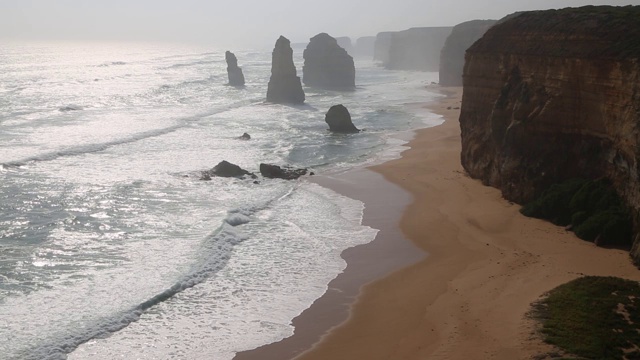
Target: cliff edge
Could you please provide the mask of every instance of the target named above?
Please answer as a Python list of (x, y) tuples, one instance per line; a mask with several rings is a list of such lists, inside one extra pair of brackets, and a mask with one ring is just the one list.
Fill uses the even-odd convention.
[(640, 260), (640, 170), (637, 165), (640, 151), (640, 6), (613, 7), (609, 6), (587, 6), (579, 8), (526, 12), (510, 18), (493, 26), (467, 50), (463, 78), (464, 91), (460, 119), (462, 142), (461, 162), (469, 175), (501, 190), (505, 198), (521, 203), (529, 202), (553, 184), (573, 178), (607, 178), (634, 215), (634, 245), (632, 255), (637, 264)]

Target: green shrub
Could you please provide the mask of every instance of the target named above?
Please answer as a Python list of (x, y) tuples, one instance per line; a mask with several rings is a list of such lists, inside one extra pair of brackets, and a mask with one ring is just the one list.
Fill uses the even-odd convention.
[[(562, 285), (549, 292), (547, 296), (534, 306), (533, 315), (542, 322), (541, 332), (546, 342), (555, 345), (572, 354), (588, 359), (624, 359), (624, 350), (640, 345), (640, 332), (636, 329), (640, 323), (640, 313), (637, 306), (640, 301), (640, 283), (633, 281), (611, 277), (586, 276)], [(626, 355), (628, 359), (637, 358)]]
[(597, 245), (630, 246), (632, 241), (632, 223), (630, 214), (608, 180), (604, 179), (595, 180), (573, 179), (562, 183), (553, 185), (538, 198), (521, 209), (521, 213), (526, 216), (534, 217), (548, 220), (558, 225), (564, 226), (572, 224), (572, 229), (579, 238), (589, 241), (597, 241)]

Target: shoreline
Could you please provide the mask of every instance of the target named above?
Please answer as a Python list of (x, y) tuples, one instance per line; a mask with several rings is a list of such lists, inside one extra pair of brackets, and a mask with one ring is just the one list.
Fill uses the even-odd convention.
[[(616, 276), (640, 281), (640, 272), (631, 262), (627, 251), (601, 248), (579, 239), (572, 233), (545, 221), (525, 217), (519, 213), (520, 206), (503, 199), (499, 191), (468, 177), (460, 164), (460, 130), (458, 120), (463, 88), (429, 87), (447, 96), (425, 106), (431, 111), (444, 117), (444, 124), (417, 130), (400, 158), (367, 168), (385, 179), (377, 193), (386, 193), (385, 184), (402, 188), (413, 199), (400, 208), (392, 207), (388, 213), (399, 211), (396, 229), (427, 257), (392, 270), (360, 285), (350, 303), (341, 303), (342, 322), (329, 304), (315, 303), (305, 311), (317, 315), (293, 320), (294, 328), (312, 327), (319, 318), (330, 317), (333, 325), (316, 326), (314, 336), (303, 341), (291, 340), (286, 344), (274, 343), (238, 355), (235, 359), (285, 359), (308, 360), (345, 359), (528, 359), (553, 351), (552, 347), (543, 343), (535, 334), (537, 323), (527, 316), (531, 304), (552, 288), (584, 275)], [(372, 206), (369, 194), (362, 198), (367, 209)], [(288, 348), (288, 352), (270, 353), (275, 347)], [(340, 191), (332, 189), (352, 198), (352, 193)], [(358, 247), (344, 251), (356, 252)]]

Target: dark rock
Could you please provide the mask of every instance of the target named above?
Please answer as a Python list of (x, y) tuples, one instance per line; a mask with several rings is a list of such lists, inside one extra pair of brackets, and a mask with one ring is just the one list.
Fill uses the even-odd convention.
[(382, 32), (377, 34), (376, 39), (374, 45), (374, 60), (382, 62), (384, 64), (389, 61), (389, 57), (391, 44), (391, 40), (394, 32)]
[(225, 59), (227, 64), (227, 68), (229, 83), (232, 86), (241, 87), (245, 85), (245, 79), (241, 68), (237, 64), (237, 59), (235, 55), (229, 51), (226, 51), (225, 55)]
[(320, 33), (310, 39), (309, 43), (303, 54), (305, 60), (303, 68), (303, 81), (305, 85), (318, 88), (340, 90), (353, 90), (355, 87), (355, 68), (353, 59), (344, 48), (340, 47), (336, 39), (325, 33)]
[(242, 178), (247, 175), (255, 179), (255, 175), (245, 170), (234, 164), (230, 163), (226, 161), (222, 161), (210, 170), (204, 171), (202, 173), (201, 180), (211, 180), (211, 177), (215, 176), (220, 177), (231, 177)]
[(250, 140), (251, 138), (251, 136), (247, 133), (246, 132), (238, 138), (241, 140)]
[(440, 57), (439, 80), (441, 85), (446, 86), (462, 86), (462, 77), (466, 50), (476, 41), (481, 38), (488, 29), (496, 23), (496, 20), (473, 20), (456, 25), (452, 30), (445, 43), (441, 51)]
[(333, 132), (352, 133), (359, 132), (360, 130), (356, 128), (352, 122), (350, 114), (347, 108), (341, 104), (332, 106), (326, 114), (325, 120), (329, 126), (329, 130)]
[(290, 41), (281, 35), (275, 45), (272, 55), (272, 64), (271, 77), (268, 84), (267, 97), (267, 102), (290, 104), (300, 104), (304, 103), (305, 95), (299, 78), (296, 73), (296, 69), (293, 60), (293, 52), (290, 45)]
[(281, 179), (290, 180), (296, 179), (306, 174), (308, 170), (306, 169), (299, 169), (288, 167), (281, 167), (276, 165), (270, 164), (260, 163), (260, 172), (264, 177), (269, 178), (277, 178)]

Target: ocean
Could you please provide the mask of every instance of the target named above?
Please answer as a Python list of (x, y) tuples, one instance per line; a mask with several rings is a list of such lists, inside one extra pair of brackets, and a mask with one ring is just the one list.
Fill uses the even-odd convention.
[[(397, 135), (442, 122), (439, 116), (407, 106), (437, 98), (425, 86), (438, 80), (437, 73), (386, 71), (369, 60), (356, 60), (356, 92), (337, 92), (306, 88), (306, 105), (290, 106), (264, 103), (271, 65), (271, 50), (234, 50), (247, 81), (243, 90), (228, 86), (224, 49), (191, 45), (118, 43), (9, 43), (0, 48), (0, 359), (232, 359), (235, 353), (286, 338), (294, 332), (290, 321), (325, 292), (328, 283), (347, 267), (340, 255), (344, 249), (373, 241), (378, 230), (361, 224), (364, 205), (304, 178), (294, 181), (271, 179), (245, 180), (221, 178), (201, 182), (199, 174), (225, 159), (257, 174), (260, 162), (308, 168), (318, 174), (338, 173), (396, 158), (404, 147)], [(334, 104), (345, 104), (361, 134), (340, 135), (329, 133), (323, 115)], [(298, 75), (302, 76), (302, 49), (293, 49)], [(237, 139), (245, 132), (251, 135), (249, 142)]]

